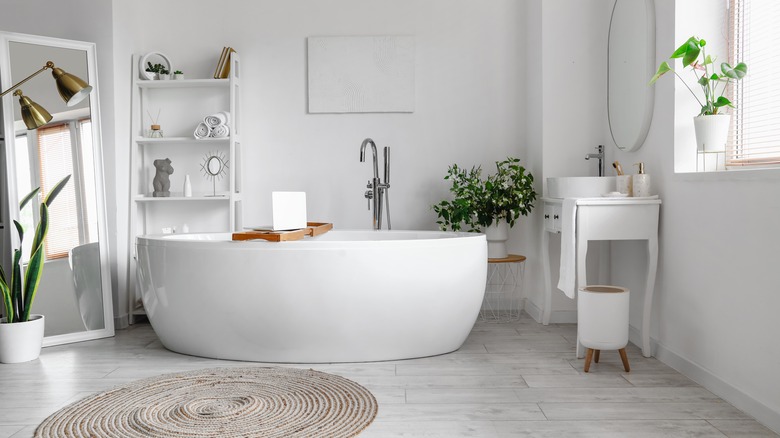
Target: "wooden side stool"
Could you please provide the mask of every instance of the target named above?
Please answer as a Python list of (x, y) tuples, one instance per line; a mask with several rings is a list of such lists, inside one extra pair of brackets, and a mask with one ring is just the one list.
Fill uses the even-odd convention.
[(583, 372), (589, 372), (591, 361), (598, 363), (601, 350), (618, 350), (626, 372), (631, 372), (625, 348), (628, 342), (629, 328), (629, 300), (630, 292), (627, 288), (612, 286), (594, 285), (580, 288), (578, 299), (578, 342), (587, 349)]

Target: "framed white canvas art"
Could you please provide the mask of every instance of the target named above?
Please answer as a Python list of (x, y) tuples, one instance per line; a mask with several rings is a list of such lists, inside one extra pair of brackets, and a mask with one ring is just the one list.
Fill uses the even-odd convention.
[(309, 113), (354, 113), (415, 112), (415, 41), (413, 36), (369, 36), (365, 37), (308, 37), (308, 83)]

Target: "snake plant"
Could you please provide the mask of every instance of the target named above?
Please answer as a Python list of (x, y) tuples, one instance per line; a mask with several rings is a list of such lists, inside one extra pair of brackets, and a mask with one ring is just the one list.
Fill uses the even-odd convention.
[[(31, 256), (23, 276), (21, 267), (22, 253), (22, 244), (24, 236), (24, 231), (22, 225), (14, 219), (14, 224), (18, 233), (20, 245), (18, 249), (14, 249), (12, 269), (10, 280), (0, 265), (0, 292), (2, 296), (6, 321), (10, 323), (24, 322), (28, 321), (32, 305), (35, 298), (42, 274), (45, 258), (44, 241), (48, 231), (49, 219), (49, 208), (56, 197), (66, 185), (71, 175), (67, 175), (53, 187), (40, 206), (40, 219), (36, 229), (31, 249)], [(23, 198), (20, 203), (20, 212), (38, 193), (41, 188), (36, 188)]]

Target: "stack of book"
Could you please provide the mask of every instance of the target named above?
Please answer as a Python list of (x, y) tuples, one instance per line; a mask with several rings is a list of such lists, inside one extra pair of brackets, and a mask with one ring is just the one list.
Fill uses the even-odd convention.
[(225, 79), (229, 77), (230, 71), (230, 54), (235, 52), (234, 48), (228, 47), (224, 47), (220, 56), (218, 64), (214, 74), (214, 79)]

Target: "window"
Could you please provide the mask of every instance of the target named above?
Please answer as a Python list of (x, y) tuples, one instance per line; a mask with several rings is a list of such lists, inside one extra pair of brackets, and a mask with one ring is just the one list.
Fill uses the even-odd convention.
[[(73, 175), (73, 156), (71, 144), (71, 133), (68, 124), (61, 124), (38, 129), (38, 144), (40, 164), (40, 187), (44, 198), (56, 183), (69, 174)], [(49, 210), (49, 231), (45, 242), (46, 260), (67, 257), (70, 249), (79, 245), (79, 226), (78, 209), (74, 178), (65, 187), (51, 206)]]
[[(81, 119), (43, 127), (16, 137), (16, 160), (18, 196), (20, 200), (34, 187), (41, 187), (42, 199), (58, 181), (70, 173), (71, 179), (49, 209), (49, 229), (44, 247), (46, 260), (68, 257), (70, 250), (76, 246), (97, 241), (97, 205), (91, 123), (90, 119)], [(39, 203), (35, 201), (21, 212), (20, 221), (25, 231), (25, 237), (23, 253), (25, 262), (29, 260), (32, 238), (39, 219)]]
[(780, 70), (780, 61), (775, 52), (780, 40), (780, 2), (761, 0), (729, 0), (730, 62), (742, 61), (748, 65), (748, 74), (734, 85), (731, 91), (731, 99), (734, 105), (731, 129), (728, 143), (726, 164), (730, 167), (761, 166), (780, 165), (780, 125), (775, 107), (780, 98), (780, 86), (778, 86), (776, 72)]

